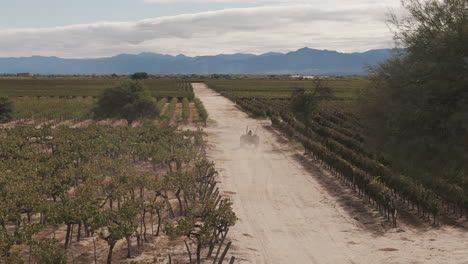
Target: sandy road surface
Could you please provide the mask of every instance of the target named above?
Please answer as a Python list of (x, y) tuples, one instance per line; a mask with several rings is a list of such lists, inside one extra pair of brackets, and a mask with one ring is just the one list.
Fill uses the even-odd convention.
[[(264, 127), (268, 122), (249, 118), (246, 114), (238, 110), (232, 102), (202, 84), (193, 84), (196, 95), (203, 102), (209, 113), (211, 121), (207, 129), (210, 146), (209, 152), (210, 158), (215, 161), (220, 173), (221, 186), (225, 194), (232, 197), (235, 210), (240, 220), (230, 232), (229, 236), (235, 246), (233, 252), (242, 263), (411, 263), (468, 263), (468, 233), (462, 230), (448, 227), (418, 229), (400, 226), (401, 230), (394, 229), (383, 233), (370, 232), (361, 222), (354, 219), (340, 204), (337, 197), (329, 194), (320, 182), (320, 177), (326, 177), (318, 170), (307, 170), (294, 158), (292, 152), (284, 150), (286, 145), (280, 142), (275, 134)], [(240, 149), (239, 138), (247, 125), (259, 127), (258, 132), (261, 138), (261, 146), (257, 149)]]

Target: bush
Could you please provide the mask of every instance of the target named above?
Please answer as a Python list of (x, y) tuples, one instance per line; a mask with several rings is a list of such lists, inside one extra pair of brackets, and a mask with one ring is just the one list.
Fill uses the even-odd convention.
[(156, 100), (147, 93), (146, 89), (141, 84), (134, 81), (126, 81), (114, 87), (106, 89), (98, 100), (97, 105), (94, 110), (95, 117), (100, 118), (122, 118), (127, 120), (129, 126), (135, 121), (142, 118), (146, 118), (159, 117), (159, 111), (156, 105)]
[(138, 72), (131, 75), (131, 77), (132, 80), (135, 80), (148, 79), (149, 77), (148, 73), (144, 72)]

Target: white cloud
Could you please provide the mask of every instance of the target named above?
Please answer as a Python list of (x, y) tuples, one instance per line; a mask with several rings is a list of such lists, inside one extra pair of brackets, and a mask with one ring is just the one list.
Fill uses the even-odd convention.
[[(170, 3), (177, 2), (200, 3), (234, 3), (232, 2), (239, 3), (273, 3), (277, 2), (294, 3), (319, 3), (324, 1), (316, 0), (144, 0), (144, 2), (153, 3)], [(351, 1), (341, 0), (337, 0), (344, 4), (348, 2), (361, 3), (377, 3), (381, 2), (392, 3), (399, 3), (399, 0), (393, 1), (395, 0), (383, 0), (379, 1), (373, 0), (355, 0)]]
[[(83, 57), (96, 57), (109, 56), (122, 53), (156, 52), (170, 54), (204, 55), (211, 54), (244, 52), (242, 53), (284, 52), (306, 46), (322, 49), (333, 49), (341, 51), (360, 51), (391, 46), (391, 36), (385, 24), (386, 7), (378, 5), (320, 6), (309, 4), (295, 4), (233, 9), (150, 19), (134, 22), (106, 22), (60, 27), (33, 29), (0, 29), (0, 57), (40, 55), (55, 56), (70, 58)], [(328, 4), (338, 0), (329, 0)]]
[(284, 2), (289, 3), (293, 2), (297, 3), (301, 3), (313, 1), (314, 0), (308, 0), (310, 1), (304, 0), (144, 0), (144, 2), (151, 3), (269, 3)]
[(144, 2), (149, 3), (239, 3), (254, 4), (263, 3), (268, 4), (277, 3), (310, 4), (322, 6), (337, 7), (336, 5), (341, 7), (345, 6), (368, 5), (389, 5), (396, 6), (400, 4), (401, 0), (331, 0), (327, 1), (319, 0), (143, 0)]
[(292, 2), (295, 0), (256, 0), (258, 1), (252, 0), (144, 0), (144, 2), (151, 3), (172, 3), (176, 2), (195, 3), (252, 3), (271, 2)]

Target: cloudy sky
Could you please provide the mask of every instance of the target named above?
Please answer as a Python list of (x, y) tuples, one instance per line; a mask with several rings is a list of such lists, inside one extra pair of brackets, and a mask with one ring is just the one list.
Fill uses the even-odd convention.
[(194, 56), (234, 53), (245, 53), (286, 52), (305, 47), (352, 52), (392, 47), (392, 36), (385, 22), (390, 11), (398, 12), (401, 0), (228, 0), (21, 0), (14, 1), (1, 1), (0, 32), (0, 57), (14, 57), (38, 55), (70, 58), (103, 57), (126, 53), (154, 52), (174, 55), (183, 54)]

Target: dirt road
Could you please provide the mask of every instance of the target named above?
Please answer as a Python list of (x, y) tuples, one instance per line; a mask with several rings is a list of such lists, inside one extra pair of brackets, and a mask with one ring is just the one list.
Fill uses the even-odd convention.
[[(209, 151), (210, 158), (214, 160), (220, 172), (221, 185), (225, 194), (232, 197), (235, 210), (240, 220), (230, 232), (229, 236), (235, 246), (233, 252), (238, 258), (240, 263), (354, 263), (468, 263), (468, 233), (462, 230), (448, 227), (418, 229), (405, 226), (383, 232), (376, 232), (367, 228), (360, 215), (352, 214), (347, 206), (342, 206), (344, 198), (332, 195), (322, 182), (330, 177), (318, 168), (306, 169), (294, 157), (295, 153), (286, 142), (282, 142), (268, 127), (269, 122), (250, 118), (242, 112), (230, 101), (202, 84), (193, 84), (196, 96), (203, 102), (210, 115), (210, 121), (207, 129), (210, 146)], [(239, 148), (239, 138), (247, 126), (258, 127), (261, 143), (258, 149)]]

